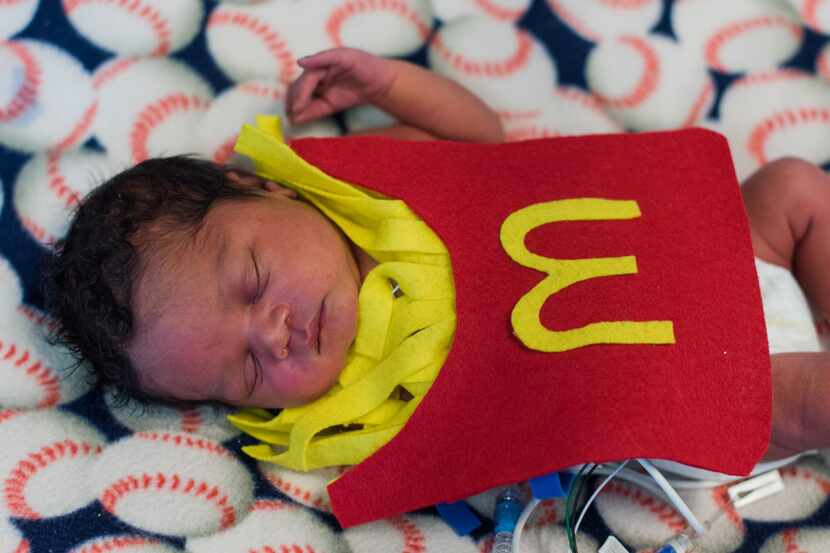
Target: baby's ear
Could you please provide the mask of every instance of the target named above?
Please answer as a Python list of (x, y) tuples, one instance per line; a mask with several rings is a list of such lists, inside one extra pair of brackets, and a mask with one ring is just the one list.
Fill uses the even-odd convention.
[(267, 192), (279, 195), (288, 198), (294, 199), (298, 197), (296, 192), (277, 183), (249, 173), (233, 171), (229, 171), (226, 175), (229, 180), (243, 187), (257, 187)]

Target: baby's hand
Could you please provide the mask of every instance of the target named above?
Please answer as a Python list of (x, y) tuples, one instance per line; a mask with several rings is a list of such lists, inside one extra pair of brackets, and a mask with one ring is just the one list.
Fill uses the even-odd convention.
[(298, 59), (298, 63), (304, 70), (301, 76), (290, 85), (287, 96), (286, 110), (292, 122), (298, 124), (317, 119), (354, 106), (370, 103), (388, 90), (394, 79), (394, 64), (389, 60), (353, 48), (336, 48)]

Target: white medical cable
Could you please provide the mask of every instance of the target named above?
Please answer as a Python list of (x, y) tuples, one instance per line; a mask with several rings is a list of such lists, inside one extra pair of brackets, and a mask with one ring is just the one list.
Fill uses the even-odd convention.
[[(629, 481), (647, 489), (656, 495), (662, 497), (666, 497), (662, 489), (655, 485), (648, 475), (626, 468), (616, 476), (620, 479)], [(725, 482), (711, 481), (702, 481), (666, 478), (675, 489), (695, 489), (717, 487), (723, 485)], [(597, 469), (597, 473), (606, 475), (612, 472), (614, 465), (607, 467), (601, 467)]]
[(578, 532), (582, 521), (590, 506), (601, 491), (625, 466), (629, 460), (626, 460), (619, 465), (616, 469), (607, 476), (605, 480), (601, 483), (590, 497), (584, 507), (578, 519), (574, 528), (574, 534), (575, 536)]
[(512, 544), (512, 553), (520, 553), (521, 543), (521, 536), (527, 521), (534, 510), (540, 502), (540, 499), (533, 498), (524, 508), (518, 520), (514, 529)]
[(691, 510), (662, 474), (651, 463), (644, 459), (636, 459), (658, 484), (674, 506), (699, 536), (706, 533), (706, 529), (699, 521)]

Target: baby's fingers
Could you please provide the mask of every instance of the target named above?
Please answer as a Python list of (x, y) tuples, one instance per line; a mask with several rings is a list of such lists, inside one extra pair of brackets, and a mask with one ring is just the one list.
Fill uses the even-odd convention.
[(292, 113), (292, 121), (296, 124), (300, 124), (318, 119), (332, 114), (336, 110), (327, 102), (320, 98), (314, 98), (303, 108)]
[(290, 116), (304, 109), (308, 104), (312, 97), (315, 90), (326, 73), (322, 70), (307, 70), (289, 86), (287, 93), (286, 104), (286, 111)]
[(324, 51), (298, 59), (298, 64), (305, 69), (324, 69), (331, 66), (347, 63), (350, 56), (353, 56), (353, 50), (348, 48), (336, 48)]

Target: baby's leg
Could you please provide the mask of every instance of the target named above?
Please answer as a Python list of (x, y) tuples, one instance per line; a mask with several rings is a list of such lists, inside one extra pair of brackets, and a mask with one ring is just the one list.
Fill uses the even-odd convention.
[(789, 269), (793, 272), (808, 298), (825, 314), (830, 314), (830, 178), (820, 169), (805, 161), (793, 158), (787, 158), (770, 163), (751, 176), (742, 186), (744, 201), (750, 220), (753, 248), (757, 257)]
[[(756, 257), (792, 270), (808, 297), (824, 314), (830, 314), (830, 180), (820, 169), (805, 161), (789, 158), (774, 162), (761, 169), (744, 183), (742, 189), (750, 221), (753, 247)], [(809, 449), (830, 447), (830, 352), (798, 352), (772, 355), (773, 400), (771, 441), (765, 460), (785, 457)]]

